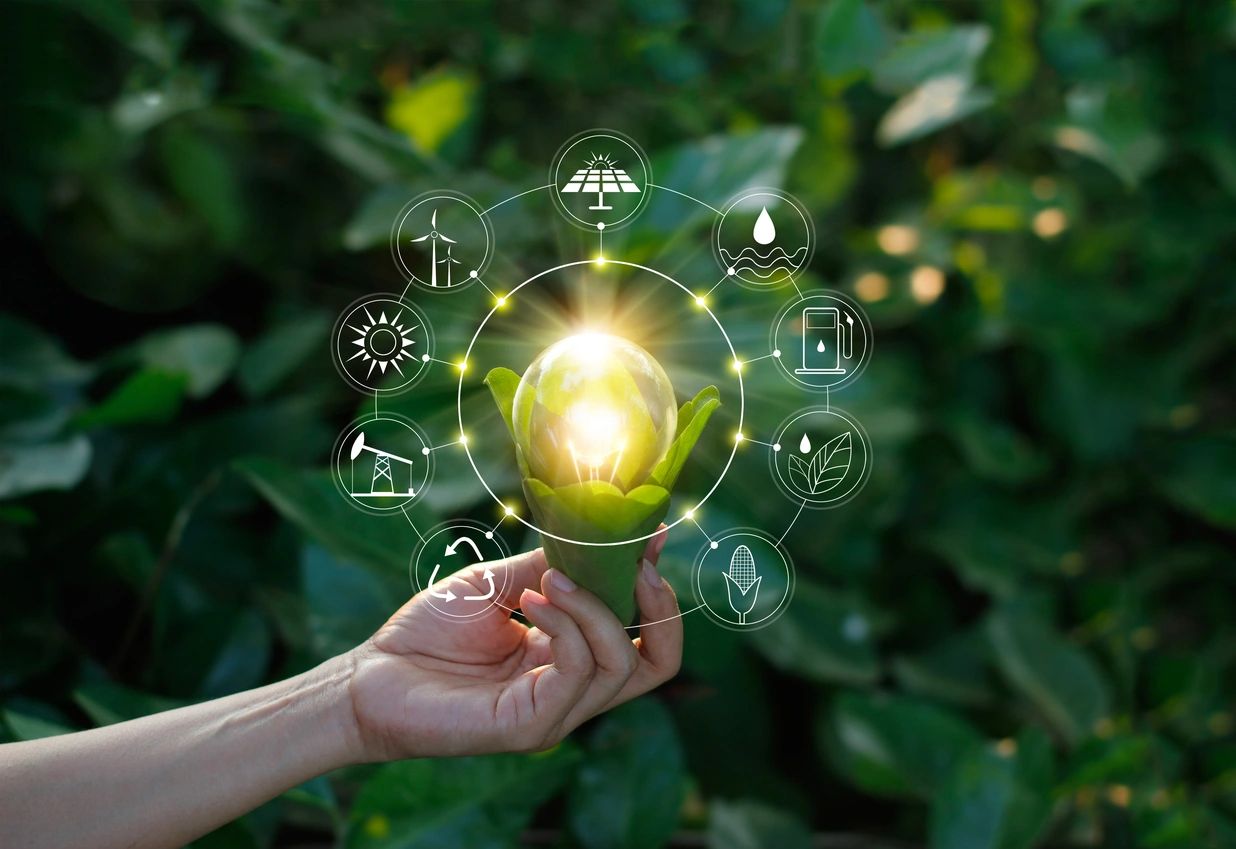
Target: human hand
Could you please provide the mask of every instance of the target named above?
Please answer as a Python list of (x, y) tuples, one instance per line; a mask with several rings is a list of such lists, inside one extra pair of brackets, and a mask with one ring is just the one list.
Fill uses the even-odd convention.
[[(439, 591), (450, 588), (459, 599), (485, 591), (484, 569), (507, 570), (506, 588), (494, 604), (471, 619), (448, 620), (432, 609), (425, 592), (418, 593), (365, 643), (352, 652), (353, 670), (349, 686), (359, 748), (357, 760), (373, 761), (406, 757), (445, 756), (549, 748), (587, 719), (650, 690), (677, 674), (684, 635), (673, 588), (654, 569), (667, 534), (664, 528), (649, 541), (635, 590), (642, 623), (640, 636), (632, 641), (620, 621), (598, 598), (546, 564), (542, 549), (495, 562), (470, 566), (438, 582)], [(510, 618), (517, 606), (533, 627)]]

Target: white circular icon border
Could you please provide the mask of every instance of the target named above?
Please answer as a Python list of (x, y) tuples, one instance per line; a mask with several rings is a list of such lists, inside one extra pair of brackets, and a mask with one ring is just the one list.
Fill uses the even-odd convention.
[[(779, 540), (775, 540), (764, 531), (747, 527), (739, 527), (730, 529), (702, 546), (693, 561), (690, 580), (696, 603), (714, 622), (730, 630), (745, 632), (761, 629), (770, 625), (783, 614), (788, 607), (796, 589), (796, 574), (793, 561)], [(749, 537), (758, 539), (772, 547), (780, 557), (787, 574), (786, 590), (775, 608), (756, 622), (740, 624), (723, 616), (709, 605), (700, 586), (700, 580), (704, 565), (709, 555), (720, 548), (720, 543), (734, 537)], [(718, 548), (712, 547), (715, 542)]]
[[(616, 230), (626, 226), (644, 211), (650, 201), (653, 176), (650, 159), (636, 141), (620, 131), (604, 128), (596, 128), (575, 134), (560, 147), (551, 160), (548, 172), (549, 188), (553, 205), (568, 222), (579, 228), (593, 233)], [(592, 138), (608, 138), (627, 146), (637, 157), (645, 176), (639, 201), (633, 209), (624, 216), (613, 222), (587, 221), (570, 210), (560, 196), (561, 185), (559, 174), (564, 159), (571, 149), (581, 142)]]
[[(814, 224), (804, 205), (794, 196), (779, 189), (764, 187), (753, 187), (745, 190), (733, 197), (715, 219), (711, 241), (714, 257), (722, 270), (739, 285), (751, 291), (774, 291), (794, 283), (811, 262), (816, 246), (816, 236)], [(807, 249), (802, 262), (795, 265), (793, 271), (785, 275), (784, 279), (775, 283), (762, 283), (749, 280), (739, 272), (729, 274), (729, 264), (724, 261), (721, 252), (721, 232), (725, 219), (738, 203), (759, 195), (768, 195), (776, 197), (787, 203), (796, 211), (803, 223), (807, 238)]]
[[(393, 223), (389, 239), (392, 258), (405, 281), (423, 291), (435, 294), (447, 294), (463, 290), (485, 275), (494, 255), (495, 241), (492, 223), (486, 211), (473, 199), (464, 193), (448, 189), (442, 189), (422, 193), (404, 204)], [(486, 245), (482, 260), (476, 268), (468, 269), (461, 283), (435, 287), (422, 280), (404, 259), (402, 255), (400, 239), (402, 228), (408, 217), (423, 204), (437, 199), (448, 200), (464, 204), (476, 215), (484, 230), (486, 237)]]
[[(770, 328), (769, 343), (770, 354), (774, 352), (773, 358), (780, 372), (796, 385), (815, 393), (826, 393), (846, 387), (858, 379), (872, 359), (874, 347), (874, 331), (867, 313), (854, 299), (842, 292), (830, 289), (818, 289), (802, 293), (800, 297), (787, 303), (777, 314)], [(782, 326), (795, 310), (806, 302), (818, 299), (828, 299), (840, 302), (856, 314), (864, 336), (865, 343), (858, 364), (846, 374), (841, 376), (834, 382), (822, 385), (806, 381), (785, 363), (787, 347), (779, 343), (779, 336)]]
[[(780, 450), (769, 450), (769, 462), (774, 480), (785, 495), (795, 502), (802, 502), (806, 508), (817, 510), (831, 509), (847, 503), (859, 494), (865, 486), (870, 476), (873, 463), (873, 454), (869, 436), (860, 422), (849, 414), (832, 406), (816, 406), (799, 410), (784, 420), (774, 433), (774, 446), (780, 446)], [(815, 500), (800, 493), (783, 478), (777, 459), (781, 454), (788, 454), (795, 446), (782, 440), (784, 435), (795, 422), (807, 415), (833, 415), (847, 424), (854, 432), (863, 451), (864, 465), (857, 479), (840, 495), (823, 501)]]
[[(424, 312), (414, 304), (401, 296), (390, 293), (375, 293), (357, 298), (339, 314), (331, 333), (331, 344), (332, 360), (338, 373), (352, 388), (365, 394), (374, 393), (391, 396), (400, 394), (411, 389), (424, 378), (433, 355), (435, 339), (432, 326)], [(410, 311), (419, 319), (424, 328), (427, 350), (419, 353), (408, 361), (416, 365), (416, 372), (396, 386), (370, 386), (356, 378), (347, 368), (340, 349), (342, 333), (349, 317), (361, 307), (380, 302), (389, 303), (398, 308)], [(388, 375), (384, 371), (380, 379)], [(424, 359), (427, 354), (430, 360)]]
[[(347, 502), (360, 511), (375, 515), (384, 516), (400, 510), (417, 501), (422, 497), (432, 483), (434, 468), (434, 461), (432, 444), (419, 426), (409, 418), (400, 414), (384, 412), (375, 412), (360, 416), (341, 432), (331, 453), (331, 477), (337, 489)], [(426, 462), (426, 468), (419, 491), (401, 500), (398, 504), (387, 507), (378, 507), (361, 502), (351, 493), (342, 476), (340, 461), (350, 438), (363, 426), (378, 421), (392, 421), (404, 427), (414, 434), (422, 444), (422, 456)], [(428, 453), (424, 453), (424, 449), (429, 449)]]
[[(414, 548), (409, 561), (410, 580), (415, 594), (427, 590), (431, 584), (420, 582), (420, 557), (427, 551), (432, 540), (437, 536), (453, 530), (477, 531), (485, 538), (485, 542), (494, 544), (500, 554), (499, 561), (511, 558), (510, 548), (494, 529), (472, 519), (452, 519), (435, 525), (427, 532)], [(439, 607), (432, 594), (426, 593), (427, 603), (434, 612), (453, 621), (465, 621), (488, 613), (505, 594), (510, 584), (510, 567), (508, 563), (494, 570), (496, 574), (501, 572), (501, 583), (495, 582), (495, 593), (489, 603), (467, 614), (454, 614)], [(494, 560), (483, 558), (479, 563), (494, 564)], [(479, 564), (469, 564), (468, 568)]]

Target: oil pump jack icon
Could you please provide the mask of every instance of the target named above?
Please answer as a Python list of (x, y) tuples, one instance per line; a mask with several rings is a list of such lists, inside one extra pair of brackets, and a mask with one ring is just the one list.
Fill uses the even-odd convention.
[[(366, 444), (364, 431), (360, 431), (352, 443), (348, 456), (352, 466), (352, 478), (353, 484), (349, 491), (353, 498), (362, 499), (373, 499), (397, 497), (413, 497), (417, 494), (412, 484), (411, 472), (414, 466), (414, 461), (387, 451), (375, 448)], [(368, 491), (364, 491), (363, 484), (357, 485), (355, 476), (357, 459), (366, 452), (376, 455), (373, 464), (373, 468)], [(406, 491), (397, 491), (391, 469), (391, 460), (407, 468), (409, 483)]]
[[(449, 288), (453, 286), (451, 265), (461, 264), (459, 260), (454, 259), (451, 255), (452, 246), (458, 242), (448, 237), (437, 229), (437, 209), (434, 209), (431, 218), (431, 228), (430, 232), (420, 237), (411, 239), (411, 243), (422, 243), (429, 240), (431, 247), (431, 272), (429, 285), (434, 288)], [(439, 283), (438, 265), (445, 265), (445, 283)], [(445, 246), (445, 256), (440, 260), (437, 255), (437, 250), (439, 241)]]
[(848, 372), (853, 358), (853, 348), (855, 319), (849, 311), (831, 306), (824, 307), (813, 306), (802, 309), (803, 351), (801, 368), (795, 369), (797, 375), (843, 375)]

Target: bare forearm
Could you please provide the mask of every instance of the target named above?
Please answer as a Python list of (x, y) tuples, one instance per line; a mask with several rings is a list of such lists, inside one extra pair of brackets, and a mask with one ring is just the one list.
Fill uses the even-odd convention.
[(358, 750), (348, 691), (351, 657), (343, 656), (287, 681), (221, 699), (78, 734), (0, 746), (0, 845), (18, 847), (176, 847), (220, 826), (291, 787), (352, 760)]

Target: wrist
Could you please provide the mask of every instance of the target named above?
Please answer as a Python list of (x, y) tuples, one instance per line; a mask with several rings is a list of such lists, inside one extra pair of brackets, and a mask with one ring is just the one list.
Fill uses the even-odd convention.
[(354, 650), (329, 659), (303, 675), (303, 686), (315, 710), (318, 733), (323, 744), (324, 771), (367, 761), (363, 740), (354, 706), (353, 685), (357, 663)]

